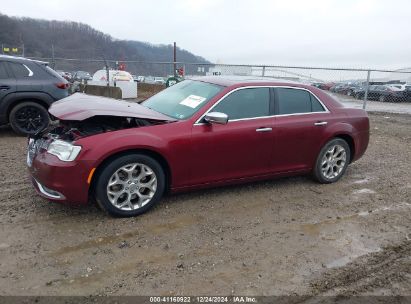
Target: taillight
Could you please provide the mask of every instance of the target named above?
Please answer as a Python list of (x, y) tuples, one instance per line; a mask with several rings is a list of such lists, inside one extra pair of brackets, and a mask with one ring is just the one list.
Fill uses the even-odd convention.
[(57, 83), (55, 84), (57, 88), (62, 89), (68, 89), (70, 85), (69, 83), (59, 82), (61, 83)]

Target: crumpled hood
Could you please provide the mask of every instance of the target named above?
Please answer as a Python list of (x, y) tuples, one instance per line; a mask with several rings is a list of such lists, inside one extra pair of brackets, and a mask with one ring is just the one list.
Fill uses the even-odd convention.
[(49, 109), (49, 113), (61, 120), (81, 121), (94, 116), (109, 116), (130, 117), (154, 120), (163, 121), (175, 121), (175, 119), (136, 103), (123, 101), (105, 97), (84, 94), (82, 93), (77, 93), (53, 103)]

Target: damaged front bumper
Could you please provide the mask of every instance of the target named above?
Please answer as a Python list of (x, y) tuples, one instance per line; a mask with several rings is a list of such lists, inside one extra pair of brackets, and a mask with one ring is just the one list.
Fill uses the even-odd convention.
[(54, 155), (47, 153), (41, 139), (30, 139), (27, 155), (27, 163), (31, 181), (38, 194), (51, 201), (78, 204), (86, 204), (89, 200), (89, 190), (90, 186), (88, 182), (88, 177), (93, 165), (92, 163), (84, 160), (79, 161), (65, 162), (60, 160)]

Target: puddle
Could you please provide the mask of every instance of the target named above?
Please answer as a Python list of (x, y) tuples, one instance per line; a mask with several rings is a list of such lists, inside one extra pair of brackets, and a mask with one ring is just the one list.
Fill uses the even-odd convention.
[(411, 208), (411, 204), (406, 202), (402, 202), (397, 205), (394, 205), (383, 207), (368, 211), (363, 211), (358, 213), (359, 216), (367, 216), (373, 213), (377, 213), (383, 211), (389, 211), (398, 210), (406, 208)]
[(93, 248), (118, 242), (135, 237), (138, 235), (143, 234), (149, 232), (151, 235), (156, 234), (163, 233), (174, 230), (193, 225), (201, 220), (201, 217), (183, 216), (174, 221), (167, 223), (148, 225), (144, 226), (144, 228), (131, 231), (121, 234), (112, 235), (98, 238), (83, 242), (76, 245), (63, 247), (54, 252), (52, 255), (60, 255), (78, 251), (86, 249)]
[(300, 225), (300, 230), (307, 234), (307, 235), (314, 236), (318, 235), (322, 232), (326, 232), (329, 226), (339, 224), (343, 222), (347, 222), (360, 217), (364, 217), (373, 214), (384, 211), (392, 211), (399, 210), (407, 208), (411, 208), (411, 203), (403, 202), (395, 205), (388, 206), (366, 211), (362, 211), (358, 213), (345, 216), (341, 217), (338, 217), (314, 223), (309, 223)]
[(378, 248), (374, 250), (367, 250), (365, 253), (356, 255), (345, 256), (332, 261), (325, 266), (328, 268), (334, 268), (341, 267), (346, 265), (355, 259), (367, 254), (381, 251), (381, 248)]
[(377, 252), (381, 251), (381, 247), (380, 247), (375, 244), (365, 244), (362, 240), (351, 234), (347, 236), (348, 240), (348, 244), (342, 248), (344, 251), (348, 250), (348, 254), (334, 260), (326, 264), (326, 268), (333, 268), (345, 266), (347, 264), (360, 257), (368, 254)]

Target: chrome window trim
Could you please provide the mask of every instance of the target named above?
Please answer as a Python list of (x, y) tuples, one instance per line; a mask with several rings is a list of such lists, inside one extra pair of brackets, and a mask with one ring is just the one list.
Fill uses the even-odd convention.
[(26, 77), (32, 77), (33, 76), (33, 72), (27, 65), (23, 64), (22, 65), (29, 71), (29, 75)]
[(202, 123), (201, 121), (204, 117), (206, 115), (210, 112), (223, 100), (229, 95), (239, 90), (247, 89), (252, 88), (288, 88), (293, 89), (304, 90), (313, 95), (322, 106), (325, 110), (323, 111), (300, 113), (282, 114), (278, 114), (266, 116), (254, 117), (228, 120), (228, 124), (230, 122), (243, 121), (248, 120), (261, 119), (275, 117), (281, 117), (301, 115), (306, 115), (324, 113), (330, 113), (329, 109), (325, 105), (318, 97), (318, 96), (306, 88), (281, 85), (274, 85), (270, 86), (264, 85), (266, 86), (250, 86), (240, 87), (233, 90), (227, 93), (223, 96), (208, 110), (198, 119), (196, 121), (193, 125), (204, 125), (207, 123)]

